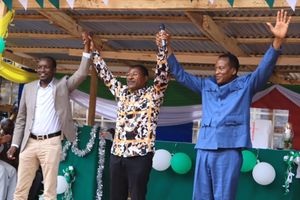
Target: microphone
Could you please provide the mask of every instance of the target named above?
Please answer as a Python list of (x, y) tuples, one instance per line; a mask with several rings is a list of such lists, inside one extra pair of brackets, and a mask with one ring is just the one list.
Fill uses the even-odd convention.
[[(162, 41), (162, 47), (164, 51), (166, 48), (166, 41), (167, 40), (163, 39), (162, 39), (161, 43)], [(165, 30), (165, 25), (163, 24), (161, 24), (159, 28), (160, 30), (160, 32), (164, 32)]]

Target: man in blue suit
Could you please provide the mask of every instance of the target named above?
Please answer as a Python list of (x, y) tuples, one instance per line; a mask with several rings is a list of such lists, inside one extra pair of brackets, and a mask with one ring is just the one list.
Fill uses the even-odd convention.
[(170, 38), (169, 34), (162, 32), (156, 36), (156, 41), (160, 46), (164, 38), (167, 42), (168, 54), (168, 61), (171, 72), (177, 81), (196, 92), (202, 95), (202, 117), (201, 126), (196, 147), (197, 153), (194, 182), (193, 200), (234, 200), (236, 195), (238, 180), (242, 163), (241, 149), (246, 148), (251, 148), (250, 131), (250, 109), (252, 98), (256, 92), (258, 92), (271, 76), (280, 53), (280, 47), (286, 35), (291, 17), (287, 17), (287, 13), (282, 10), (277, 12), (276, 26), (266, 23), (275, 37), (273, 43), (265, 54), (261, 62), (254, 72), (242, 76), (238, 76), (239, 62), (236, 56), (229, 53), (219, 56), (215, 65), (215, 77), (201, 78), (186, 73), (177, 61), (170, 46)]

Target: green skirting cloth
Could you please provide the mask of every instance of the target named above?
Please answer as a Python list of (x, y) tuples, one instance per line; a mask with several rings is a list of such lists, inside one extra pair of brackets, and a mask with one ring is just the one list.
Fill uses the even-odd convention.
[[(293, 178), (293, 182), (290, 186), (290, 192), (284, 196), (284, 189), (282, 186), (284, 183), (285, 174), (287, 167), (283, 159), (284, 155), (287, 155), (289, 151), (270, 150), (262, 149), (261, 150), (253, 149), (251, 151), (258, 155), (258, 159), (262, 162), (270, 163), (274, 168), (276, 172), (276, 178), (270, 185), (264, 186), (257, 184), (252, 177), (252, 172), (242, 173), (241, 174), (239, 181), (237, 200), (300, 200), (300, 179)], [(170, 168), (164, 171), (160, 172), (153, 169), (151, 173), (148, 185), (147, 200), (187, 200), (192, 199), (193, 179), (195, 160), (196, 155), (194, 148), (194, 144), (173, 142), (156, 142), (156, 149), (166, 149), (172, 154), (179, 152), (184, 152), (192, 159), (192, 168), (187, 174), (181, 175), (176, 173)], [(62, 170), (69, 166), (74, 166), (75, 169), (76, 179), (72, 187), (74, 200), (95, 200), (97, 185), (98, 153), (99, 139), (97, 138), (94, 146), (91, 152), (85, 157), (81, 158), (75, 155), (69, 150), (66, 160), (60, 163), (59, 175), (63, 175)], [(107, 141), (106, 150), (105, 167), (103, 177), (103, 200), (109, 200), (109, 158), (111, 142)], [(86, 126), (86, 127), (81, 128), (81, 133), (79, 136), (79, 148), (84, 149), (90, 137), (90, 133), (91, 127)], [(58, 195), (58, 199), (62, 199), (62, 195)], [(295, 171), (297, 166), (294, 166)]]

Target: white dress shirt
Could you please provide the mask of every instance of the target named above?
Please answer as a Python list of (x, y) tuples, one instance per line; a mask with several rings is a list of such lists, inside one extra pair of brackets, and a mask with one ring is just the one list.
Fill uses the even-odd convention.
[(53, 81), (51, 81), (46, 88), (44, 88), (40, 86), (40, 82), (38, 83), (38, 87), (36, 103), (34, 119), (32, 127), (31, 133), (35, 135), (46, 135), (48, 134), (57, 132), (61, 130), (61, 124), (60, 124), (58, 116), (55, 110), (54, 103), (53, 89), (54, 89)]
[[(57, 114), (55, 110), (54, 103), (53, 89), (54, 89), (53, 81), (51, 81), (46, 88), (44, 88), (40, 87), (40, 82), (38, 83), (38, 87), (36, 103), (35, 114), (32, 128), (31, 133), (35, 135), (46, 135), (48, 134), (57, 132), (61, 130), (61, 125)], [(90, 53), (87, 53), (83, 52), (83, 57), (90, 58)]]

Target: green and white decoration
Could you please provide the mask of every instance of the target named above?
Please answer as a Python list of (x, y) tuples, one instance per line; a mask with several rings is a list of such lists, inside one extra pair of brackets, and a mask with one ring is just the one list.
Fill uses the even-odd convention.
[[(295, 11), (295, 8), (298, 0), (286, 0), (286, 1), (291, 8)], [(58, 0), (49, 0), (49, 1), (55, 8), (59, 9), (60, 7), (60, 1)], [(280, 0), (262, 0), (260, 1), (265, 1), (267, 5), (271, 8), (273, 8), (274, 2)], [(25, 10), (27, 10), (28, 4), (28, 0), (19, 0), (20, 4), (24, 7)], [(14, 0), (3, 0), (7, 7), (11, 10), (12, 8), (12, 1)], [(67, 3), (70, 8), (72, 9), (74, 8), (75, 0), (66, 0)], [(42, 9), (43, 7), (44, 9), (44, 0), (36, 0), (36, 1)], [(109, 0), (100, 0), (98, 1), (102, 2), (105, 6), (109, 4)], [(234, 7), (234, 4), (235, 0), (227, 0), (231, 7)], [(219, 2), (216, 0), (206, 0), (211, 4), (216, 4)], [(188, 0), (192, 3), (194, 1), (192, 0)]]
[[(100, 128), (98, 124), (95, 124), (91, 130), (90, 134), (90, 138), (84, 149), (79, 149), (78, 147), (78, 143), (79, 141), (78, 136), (80, 133), (80, 131), (77, 131), (76, 138), (76, 140), (72, 143), (68, 141), (65, 142), (62, 149), (61, 161), (64, 161), (66, 158), (68, 150), (71, 149), (71, 150), (76, 156), (80, 157), (84, 157), (90, 153), (94, 146), (96, 137), (97, 137)], [(103, 196), (103, 184), (102, 179), (104, 170), (105, 154), (105, 147), (106, 143), (104, 137), (100, 136), (98, 153), (99, 157), (97, 172), (97, 185), (96, 200), (101, 200)], [(64, 195), (63, 199), (69, 200), (73, 199), (72, 196), (72, 187), (71, 189), (72, 184), (75, 180), (75, 175), (74, 168), (68, 168), (64, 170), (63, 169), (64, 176), (68, 185), (67, 190), (64, 190), (64, 185), (61, 190)], [(60, 194), (59, 191), (58, 194)]]
[(300, 178), (300, 153), (295, 151), (291, 151), (287, 154), (289, 155), (284, 156), (283, 161), (287, 164), (287, 168), (285, 176), (285, 181), (283, 186), (285, 190), (285, 194), (289, 193), (290, 189), (289, 190), (290, 185), (293, 181), (293, 177), (296, 175), (293, 172), (293, 166), (297, 165), (297, 171), (296, 178)]

